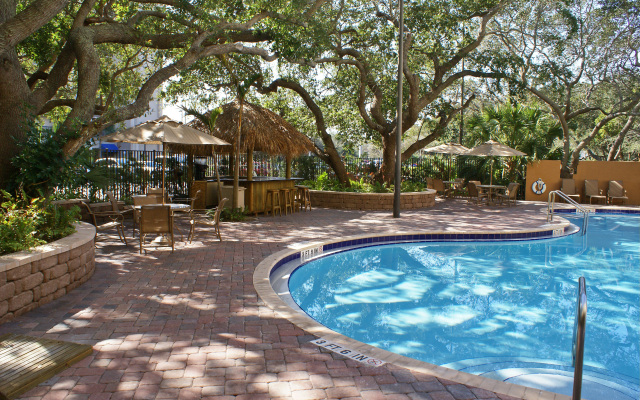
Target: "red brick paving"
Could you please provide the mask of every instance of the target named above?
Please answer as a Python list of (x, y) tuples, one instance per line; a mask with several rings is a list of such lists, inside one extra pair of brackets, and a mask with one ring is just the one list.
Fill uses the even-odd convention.
[(497, 400), (513, 398), (439, 379), (388, 364), (378, 368), (368, 367), (307, 343), (313, 337), (280, 317), (259, 299), (253, 287), (252, 276), (256, 265), (266, 257), (292, 243), (362, 234), (409, 232), (432, 230), (505, 229), (516, 226), (520, 229), (544, 223), (542, 208), (533, 204), (508, 208), (480, 208), (457, 201), (445, 201), (431, 209), (402, 212), (401, 219), (393, 219), (390, 212), (367, 212), (318, 209), (282, 217), (261, 217), (240, 223), (222, 223), (223, 243), (218, 242), (205, 227), (192, 244), (179, 243), (173, 255), (166, 249), (152, 250), (140, 256), (135, 240), (128, 246), (122, 245), (115, 235), (104, 237), (97, 244), (95, 275), (85, 284), (59, 299), (0, 326), (0, 333), (15, 332), (41, 337), (91, 344), (95, 350), (92, 355), (23, 395), (23, 399), (286, 399), (410, 399), (445, 400), (481, 399)]

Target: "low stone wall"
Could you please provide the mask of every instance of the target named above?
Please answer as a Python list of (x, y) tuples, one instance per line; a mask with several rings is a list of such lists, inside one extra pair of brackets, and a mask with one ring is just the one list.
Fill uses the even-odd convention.
[(92, 225), (80, 222), (76, 226), (76, 233), (54, 242), (36, 248), (31, 251), (23, 251), (6, 255), (0, 257), (0, 324), (60, 297), (87, 281), (93, 275), (95, 268), (95, 229)]
[[(337, 209), (358, 210), (392, 210), (394, 193), (360, 193), (311, 190), (311, 205), (314, 207), (320, 207)], [(436, 191), (431, 189), (426, 189), (425, 191), (419, 192), (401, 193), (400, 208), (404, 210), (424, 208), (435, 206)]]

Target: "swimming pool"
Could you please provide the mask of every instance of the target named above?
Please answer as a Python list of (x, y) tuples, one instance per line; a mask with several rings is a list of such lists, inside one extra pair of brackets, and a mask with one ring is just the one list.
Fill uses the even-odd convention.
[(295, 271), (289, 279), (290, 292), (297, 304), (314, 319), (333, 330), (359, 341), (422, 361), (489, 376), (499, 370), (520, 371), (533, 368), (567, 375), (571, 371), (571, 344), (578, 276), (586, 276), (589, 307), (585, 348), (585, 373), (610, 382), (623, 394), (620, 398), (637, 398), (640, 357), (640, 219), (635, 216), (592, 216), (587, 236), (573, 235), (555, 239), (511, 242), (462, 242), (410, 243), (369, 247), (337, 253), (311, 261)]

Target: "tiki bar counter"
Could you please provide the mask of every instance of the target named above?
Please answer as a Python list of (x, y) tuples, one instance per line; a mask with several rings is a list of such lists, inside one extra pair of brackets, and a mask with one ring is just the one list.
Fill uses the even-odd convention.
[[(300, 178), (268, 177), (254, 177), (250, 180), (243, 176), (239, 180), (239, 189), (240, 207), (245, 206), (250, 213), (263, 213), (267, 191), (273, 189), (277, 190), (285, 188), (293, 189), (296, 184), (302, 179)], [(218, 196), (217, 192), (218, 184), (215, 178), (211, 178), (203, 181), (194, 181), (193, 186), (193, 191), (201, 190), (204, 195), (200, 197), (198, 204), (196, 204), (196, 208), (203, 208), (217, 205), (218, 200)], [(222, 185), (221, 192), (222, 197), (231, 198), (233, 187), (233, 177), (224, 176), (219, 179)]]

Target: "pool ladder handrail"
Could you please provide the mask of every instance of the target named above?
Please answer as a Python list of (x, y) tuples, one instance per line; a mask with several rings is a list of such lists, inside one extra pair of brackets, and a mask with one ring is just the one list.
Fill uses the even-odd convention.
[(554, 210), (555, 197), (558, 196), (564, 200), (569, 204), (575, 207), (577, 212), (581, 212), (583, 215), (583, 222), (581, 231), (581, 235), (585, 235), (587, 230), (588, 224), (588, 218), (590, 210), (584, 207), (569, 197), (564, 193), (560, 190), (549, 191), (548, 199), (547, 218), (547, 222), (552, 222), (553, 218)]
[(576, 315), (573, 334), (572, 353), (572, 365), (574, 368), (574, 376), (572, 400), (581, 400), (581, 395), (583, 368), (584, 345), (586, 325), (587, 305), (586, 283), (584, 277), (580, 277), (578, 283), (578, 289)]

